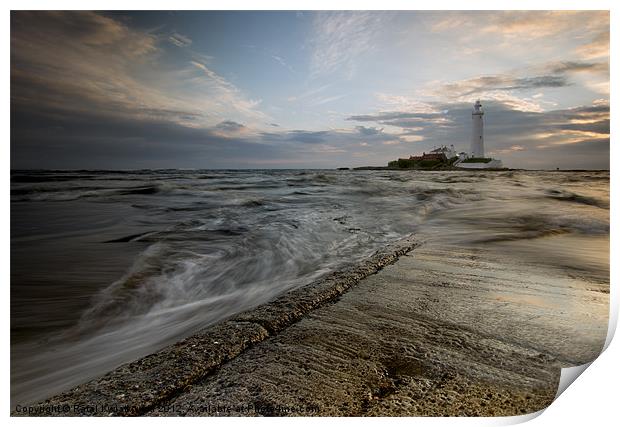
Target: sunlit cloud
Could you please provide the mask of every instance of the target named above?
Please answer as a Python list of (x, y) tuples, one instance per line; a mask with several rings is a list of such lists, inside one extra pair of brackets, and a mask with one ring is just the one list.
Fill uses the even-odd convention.
[(194, 101), (204, 109), (218, 112), (219, 118), (224, 118), (228, 115), (234, 114), (260, 122), (268, 121), (270, 117), (258, 109), (261, 102), (260, 100), (255, 100), (244, 97), (240, 90), (226, 79), (219, 75), (204, 64), (197, 61), (190, 61), (190, 64), (201, 72), (196, 80), (195, 74), (191, 80), (193, 84), (192, 89), (194, 100), (197, 91), (203, 91), (205, 98), (201, 100)]
[(542, 140), (550, 145), (560, 145), (580, 143), (590, 140), (596, 140), (605, 138), (609, 138), (609, 134), (586, 131), (572, 130), (561, 130), (557, 131), (537, 134), (532, 135), (532, 138), (536, 140)]
[(424, 140), (425, 138), (421, 135), (413, 135), (403, 134), (405, 135), (401, 135), (400, 138), (402, 141), (409, 142), (419, 142)]
[(496, 12), (470, 12), (466, 13), (456, 12), (446, 14), (446, 16), (435, 21), (430, 28), (435, 32), (452, 31), (460, 31), (465, 37), (470, 36), (484, 35), (496, 37), (502, 37), (514, 40), (524, 39), (529, 40), (565, 34), (570, 31), (589, 32), (595, 31), (600, 28), (601, 23), (609, 22), (609, 12), (605, 11), (500, 11)]
[(575, 50), (578, 55), (585, 60), (602, 59), (609, 58), (610, 46), (610, 32), (608, 28), (595, 36), (591, 42), (578, 46)]
[(168, 37), (168, 40), (173, 44), (178, 47), (184, 47), (188, 46), (192, 44), (192, 40), (188, 37), (181, 34), (175, 32)]

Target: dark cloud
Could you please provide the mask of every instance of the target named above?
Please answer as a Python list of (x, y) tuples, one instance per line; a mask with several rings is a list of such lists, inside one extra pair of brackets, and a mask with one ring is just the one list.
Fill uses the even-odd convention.
[[(303, 167), (381, 164), (390, 159), (425, 151), (439, 144), (454, 144), (457, 150), (468, 150), (472, 107), (467, 104), (444, 104), (437, 107), (450, 112), (439, 114), (448, 119), (443, 126), (436, 126), (434, 114), (425, 114), (426, 118), (415, 116), (417, 128), (412, 130), (405, 122), (400, 134), (390, 134), (376, 127), (359, 126), (349, 131), (342, 130), (308, 131), (303, 130), (264, 132), (247, 136), (231, 137), (221, 129), (238, 129), (242, 125), (233, 121), (225, 121), (210, 129), (184, 126), (161, 119), (148, 118), (143, 120), (133, 118), (103, 117), (95, 111), (68, 116), (43, 113), (16, 108), (11, 113), (11, 164), (13, 168), (131, 168), (186, 167), (202, 168), (267, 166), (274, 167)], [(572, 168), (608, 168), (609, 161), (609, 105), (602, 104), (542, 113), (517, 111), (501, 103), (491, 101), (486, 103), (485, 132), (487, 150), (511, 167), (541, 168), (549, 167)], [(389, 122), (393, 126), (406, 117), (413, 119), (412, 112), (392, 112), (361, 116), (367, 122), (372, 115), (379, 123)], [(420, 136), (422, 141), (410, 143), (403, 139), (407, 135)]]
[[(96, 111), (103, 117), (133, 117), (137, 119), (168, 120), (177, 124), (203, 125), (208, 117), (234, 117), (243, 120), (264, 120), (268, 117), (255, 108), (258, 102), (247, 99), (237, 87), (196, 59), (192, 52), (192, 60), (171, 62), (159, 45), (167, 40), (168, 36), (157, 36), (148, 31), (129, 26), (130, 20), (118, 16), (92, 12), (12, 12), (11, 17), (11, 105), (56, 115), (62, 114), (71, 115)], [(171, 37), (179, 43), (190, 43), (189, 38), (174, 32)]]
[(354, 130), (336, 130), (314, 131), (297, 130), (277, 132), (261, 132), (258, 137), (259, 141), (275, 143), (285, 142), (300, 143), (312, 145), (326, 144), (332, 146), (346, 147), (364, 142), (366, 143), (371, 142), (379, 144), (388, 141), (399, 141), (399, 136), (383, 132), (383, 129), (379, 129), (370, 127), (357, 126)]
[(551, 72), (561, 74), (559, 73), (582, 72), (609, 72), (609, 63), (605, 62), (590, 62), (568, 61), (563, 62), (555, 63), (550, 68)]
[(69, 13), (62, 11), (11, 11), (11, 18), (12, 46), (23, 48), (39, 49), (43, 53), (44, 49), (48, 49), (47, 53), (51, 55), (68, 46), (75, 47), (97, 48), (101, 51), (106, 49), (118, 56), (134, 57), (156, 50), (156, 37), (149, 34), (135, 32), (122, 23), (103, 14), (86, 11), (73, 11)]
[(309, 144), (316, 144), (326, 142), (329, 135), (329, 131), (312, 131), (298, 130), (294, 130), (287, 133), (285, 139), (291, 141), (296, 141)]
[(570, 144), (560, 145), (551, 145), (542, 149), (532, 150), (528, 153), (513, 153), (510, 158), (515, 162), (519, 162), (531, 169), (552, 169), (556, 168), (565, 169), (609, 169), (610, 163), (610, 155), (609, 138), (599, 138), (595, 139), (588, 139)]
[(242, 124), (230, 120), (226, 120), (221, 122), (214, 127), (218, 130), (219, 130), (227, 132), (237, 132), (245, 128), (246, 127)]
[(571, 84), (565, 75), (547, 75), (519, 77), (510, 75), (493, 75), (489, 76), (483, 76), (465, 80), (444, 84), (437, 93), (449, 93), (455, 97), (459, 97), (472, 96), (478, 93), (486, 93), (500, 91), (511, 91), (535, 89), (565, 87)]
[(372, 136), (381, 134), (383, 132), (383, 128), (369, 127), (360, 126), (356, 126), (355, 129), (361, 134), (367, 136)]
[(456, 98), (478, 94), (502, 91), (508, 92), (513, 91), (533, 90), (547, 88), (557, 88), (570, 86), (574, 83), (569, 80), (570, 73), (594, 73), (609, 74), (609, 62), (562, 61), (552, 63), (542, 67), (548, 74), (536, 75), (529, 75), (503, 74), (489, 75), (451, 82), (441, 85), (440, 89), (436, 91), (438, 95), (447, 93)]
[(446, 111), (442, 111), (435, 113), (422, 113), (400, 112), (382, 112), (374, 114), (360, 115), (350, 116), (345, 120), (361, 122), (374, 122), (383, 125), (399, 127), (405, 129), (416, 129), (425, 126), (431, 125), (438, 127), (442, 127), (447, 125), (451, 122), (452, 118)]
[(149, 89), (140, 84), (129, 72), (147, 61), (149, 55), (157, 50), (156, 39), (153, 35), (134, 31), (120, 22), (103, 15), (92, 12), (11, 12), (11, 103), (29, 108), (52, 110), (59, 113), (73, 113), (79, 111), (97, 110), (104, 114), (126, 115), (131, 114), (144, 114), (147, 109), (172, 110), (168, 107), (147, 102)]
[(544, 75), (546, 76), (542, 76), (528, 77), (515, 79), (515, 83), (513, 86), (509, 86), (502, 88), (497, 89), (504, 90), (529, 89), (543, 88), (548, 87), (550, 88), (561, 87), (569, 85), (569, 84), (565, 76)]
[[(159, 168), (213, 168), (284, 167), (334, 167), (352, 164), (351, 151), (362, 148), (359, 143), (377, 138), (378, 145), (384, 139), (395, 137), (388, 135), (378, 135), (367, 137), (354, 130), (348, 131), (306, 131), (302, 130), (254, 133), (250, 129), (246, 132), (226, 132), (221, 129), (238, 129), (242, 125), (229, 119), (212, 128), (191, 127), (150, 116), (143, 118), (101, 115), (97, 110), (62, 114), (14, 107), (11, 112), (11, 167), (15, 169), (27, 168), (78, 169)], [(380, 149), (382, 155), (393, 157), (399, 155), (395, 148)], [(376, 161), (376, 157), (368, 160), (360, 159), (358, 165)]]
[[(157, 44), (162, 38), (127, 26), (128, 21), (93, 12), (11, 12), (11, 167), (61, 168), (172, 167), (218, 167), (217, 158), (224, 165), (240, 164), (246, 156), (267, 160), (278, 157), (276, 150), (267, 145), (258, 149), (256, 144), (243, 138), (226, 138), (227, 134), (246, 129), (242, 124), (229, 120), (208, 129), (205, 118), (210, 114), (226, 117), (226, 107), (252, 113), (252, 103), (243, 100), (234, 86), (205, 67), (201, 70), (188, 66), (189, 70), (167, 68), (164, 74), (158, 69), (161, 51)], [(157, 84), (171, 80), (180, 85), (188, 78), (195, 92), (185, 97), (180, 93), (169, 93)], [(171, 41), (188, 44), (191, 40), (175, 32)], [(198, 112), (196, 102), (186, 102), (203, 96)], [(235, 159), (233, 147), (239, 150)], [(220, 111), (213, 106), (224, 105)]]
[(435, 92), (438, 96), (445, 98), (444, 94), (449, 93), (454, 99), (459, 98), (494, 92), (504, 92), (534, 90), (546, 88), (557, 88), (570, 86), (573, 84), (569, 78), (572, 73), (596, 73), (608, 75), (609, 71), (609, 62), (559, 61), (540, 67), (545, 73), (538, 75), (518, 75), (518, 73), (487, 75), (442, 84)]
[(268, 160), (288, 155), (281, 152), (278, 147), (267, 144), (259, 144), (247, 138), (223, 136), (218, 129), (210, 129), (187, 127), (164, 120), (111, 117), (103, 118), (94, 112), (77, 114), (71, 117), (47, 115), (20, 110), (11, 112), (11, 168), (149, 168), (172, 167), (202, 168), (247, 167), (254, 161)]
[[(485, 101), (485, 141), (487, 151), (504, 160), (505, 164), (512, 167), (548, 167), (577, 168), (580, 155), (588, 151), (587, 168), (607, 168), (609, 163), (609, 103), (602, 103), (569, 109), (544, 112), (521, 111), (513, 108), (508, 104), (496, 101)], [(374, 122), (379, 124), (400, 127), (404, 134), (413, 134), (423, 138), (422, 142), (416, 143), (417, 151), (423, 151), (439, 144), (454, 144), (456, 149), (465, 151), (469, 150), (469, 137), (471, 130), (471, 105), (463, 103), (447, 103), (433, 105), (440, 112), (423, 114), (400, 111), (350, 116), (349, 121)], [(409, 154), (403, 151), (402, 156)]]
[(376, 114), (356, 115), (351, 116), (346, 119), (347, 120), (362, 122), (377, 122), (388, 121), (398, 119), (418, 119), (422, 120), (441, 116), (440, 113), (422, 113), (400, 112), (381, 112)]

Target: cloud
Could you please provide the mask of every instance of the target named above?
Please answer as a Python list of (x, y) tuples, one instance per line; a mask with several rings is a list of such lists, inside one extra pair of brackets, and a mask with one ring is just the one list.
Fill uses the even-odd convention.
[[(351, 147), (358, 148), (363, 136), (354, 130), (294, 131), (247, 133), (244, 125), (233, 121), (226, 121), (209, 128), (193, 128), (158, 119), (146, 118), (141, 120), (118, 116), (102, 119), (95, 111), (78, 113), (72, 116), (51, 116), (24, 110), (13, 113), (11, 119), (11, 164), (13, 168), (89, 168), (100, 169), (131, 168), (220, 168), (224, 165), (233, 168), (245, 168), (260, 165), (311, 167), (324, 167), (349, 165)], [(381, 153), (389, 156), (397, 153)], [(37, 122), (36, 128), (30, 125)]]
[(92, 12), (76, 11), (70, 13), (59, 11), (20, 11), (11, 13), (11, 24), (13, 32), (12, 44), (23, 49), (27, 48), (35, 50), (39, 53), (44, 53), (47, 48), (54, 52), (67, 46), (77, 50), (76, 54), (86, 53), (91, 48), (95, 47), (106, 53), (114, 52), (117, 56), (130, 57), (135, 59), (157, 50), (155, 36), (146, 32), (138, 32), (131, 29), (122, 23), (104, 15)]
[(327, 84), (307, 90), (299, 95), (295, 96), (291, 96), (286, 99), (290, 102), (305, 102), (306, 105), (311, 106), (318, 106), (333, 102), (343, 98), (347, 96), (347, 94), (320, 96), (320, 95), (333, 85)]
[[(163, 119), (148, 117), (137, 119), (133, 117), (114, 116), (103, 119), (96, 111), (77, 112), (71, 116), (42, 114), (36, 111), (19, 110), (13, 113), (11, 139), (11, 166), (18, 168), (117, 168), (168, 167), (173, 164), (185, 167), (216, 166), (217, 162), (233, 156), (234, 148), (252, 152), (250, 143), (238, 138), (234, 139), (224, 137), (214, 130), (188, 127)], [(258, 156), (266, 150), (256, 152)]]
[(67, 113), (89, 109), (97, 109), (104, 115), (127, 114), (131, 111), (139, 116), (148, 111), (168, 111), (179, 110), (194, 112), (194, 109), (168, 102), (162, 102), (162, 97), (153, 89), (135, 77), (137, 71), (148, 67), (151, 57), (158, 53), (157, 38), (151, 34), (134, 31), (114, 19), (91, 12), (12, 12), (11, 17), (11, 75), (12, 103), (14, 107), (32, 108), (53, 110), (55, 114)]
[(368, 136), (375, 135), (377, 135), (383, 132), (383, 128), (369, 127), (359, 126), (355, 126), (355, 128), (360, 134)]
[[(291, 142), (303, 145), (322, 146), (321, 151), (326, 146), (333, 147), (328, 150), (333, 150), (336, 146), (338, 150), (350, 149), (351, 147), (362, 146), (368, 147), (388, 141), (397, 144), (406, 141), (399, 135), (385, 132), (381, 129), (359, 126), (352, 129), (334, 129), (314, 131), (302, 130), (292, 130), (277, 132), (263, 132), (259, 134), (257, 138), (260, 143), (265, 143), (280, 144), (284, 142)], [(314, 152), (318, 152), (319, 148), (316, 148)]]
[(285, 139), (291, 141), (296, 141), (304, 143), (313, 144), (321, 143), (326, 142), (326, 138), (328, 135), (328, 131), (312, 131), (298, 130), (294, 130), (285, 134)]
[(597, 34), (591, 42), (581, 45), (576, 48), (576, 53), (582, 58), (586, 60), (605, 58), (609, 58), (610, 48), (610, 38), (609, 23), (607, 29)]
[[(469, 102), (473, 98), (482, 98), (508, 104), (515, 109), (540, 112), (544, 110), (545, 101), (541, 99), (545, 94), (538, 92), (529, 98), (522, 95), (526, 92), (547, 89), (569, 88), (581, 83), (588, 87), (595, 85), (600, 85), (592, 89), (605, 95), (605, 86), (609, 81), (609, 64), (605, 62), (557, 61), (530, 66), (528, 69), (516, 70), (501, 74), (483, 75), (465, 79), (444, 82), (440, 81), (431, 82), (421, 89), (417, 91), (422, 98), (440, 99), (444, 102)], [(407, 105), (407, 100), (401, 99), (400, 106)], [(397, 99), (393, 98), (391, 104), (398, 105)], [(381, 95), (385, 100), (390, 98), (386, 95)]]
[[(194, 128), (147, 116), (143, 119), (115, 116), (104, 119), (95, 111), (80, 113), (71, 116), (42, 114), (38, 112), (18, 110), (11, 117), (12, 167), (92, 168), (181, 167), (251, 167), (255, 165), (270, 165), (308, 167), (329, 167), (371, 164), (384, 164), (389, 160), (428, 150), (438, 144), (454, 144), (457, 150), (466, 150), (469, 143), (471, 115), (471, 105), (463, 103), (435, 104), (438, 113), (384, 112), (353, 116), (349, 120), (375, 121), (383, 126), (389, 124), (392, 128), (402, 126), (398, 132), (388, 132), (380, 126), (356, 126), (351, 129), (307, 130), (279, 130), (271, 132), (257, 132), (234, 120), (225, 120), (209, 128)], [(494, 101), (486, 103), (485, 129), (488, 154), (500, 157), (508, 166), (519, 167), (606, 168), (609, 162), (609, 104), (603, 99), (589, 105), (540, 113), (519, 111)], [(435, 123), (438, 117), (446, 118), (441, 127)], [(417, 127), (409, 127), (411, 123), (402, 120), (414, 120)]]
[(178, 33), (175, 32), (168, 37), (168, 41), (178, 47), (184, 47), (188, 46), (192, 44), (192, 40), (188, 37)]
[(527, 148), (521, 145), (513, 145), (509, 147), (504, 149), (495, 149), (494, 152), (498, 154), (507, 154), (513, 152), (525, 151), (528, 149)]
[(328, 89), (331, 85), (332, 84), (327, 84), (314, 88), (310, 89), (297, 96), (292, 96), (288, 97), (288, 101), (292, 102), (306, 99), (307, 98), (311, 97), (320, 93)]
[(36, 109), (51, 115), (72, 115), (80, 112), (95, 111), (102, 117), (124, 116), (139, 119), (163, 119), (189, 127), (208, 126), (229, 118), (247, 121), (264, 122), (268, 117), (258, 109), (260, 101), (247, 98), (239, 89), (198, 60), (176, 67), (160, 67), (165, 52), (159, 48), (160, 38), (148, 32), (131, 29), (123, 23), (108, 16), (92, 12), (12, 12), (11, 17), (11, 100), (13, 109)]
[(465, 13), (461, 11), (442, 15), (431, 24), (431, 31), (436, 32), (457, 31), (463, 35), (466, 41), (476, 38), (492, 36), (495, 41), (502, 42), (501, 38), (514, 41), (525, 40), (533, 40), (542, 38), (563, 37), (571, 33), (577, 33), (581, 35), (594, 32), (605, 26), (609, 27), (609, 11), (525, 11), (479, 12), (473, 11)]
[[(421, 125), (431, 125), (440, 127), (450, 123), (451, 119), (442, 111), (438, 111), (433, 113), (393, 112), (379, 112), (374, 114), (358, 115), (354, 115), (345, 119), (349, 121), (366, 122), (375, 122), (383, 125), (392, 126), (410, 130), (419, 130)], [(356, 129), (362, 128), (361, 126), (357, 126)], [(363, 128), (366, 129), (376, 129), (374, 128)]]
[[(531, 49), (531, 39), (541, 44), (558, 43), (564, 55), (552, 55), (553, 62), (530, 61), (529, 66), (510, 71), (495, 67), (489, 76), (448, 74), (444, 80), (417, 84), (417, 89), (407, 92), (402, 87), (393, 94), (377, 93), (375, 106), (365, 107), (356, 114), (325, 112), (321, 118), (332, 117), (331, 128), (316, 122), (310, 129), (287, 130), (286, 122), (280, 127), (262, 109), (262, 102), (241, 90), (214, 59), (188, 49), (171, 48), (191, 46), (192, 40), (177, 32), (157, 34), (130, 26), (131, 20), (94, 12), (12, 12), (11, 17), (11, 147), (12, 167), (238, 167), (262, 164), (320, 167), (351, 165), (352, 159), (379, 164), (391, 159), (426, 150), (437, 144), (452, 143), (459, 149), (468, 148), (472, 100), (480, 96), (486, 108), (485, 125), (488, 150), (499, 153), (507, 165), (516, 167), (576, 161), (581, 152), (589, 165), (601, 167), (609, 163), (609, 103), (605, 99), (586, 105), (549, 111), (553, 102), (587, 98), (577, 92), (597, 91), (605, 98), (609, 88), (608, 13), (542, 13), (537, 18), (525, 13), (471, 12), (449, 15), (453, 20), (434, 21), (435, 30), (458, 34), (452, 39), (457, 45), (469, 37), (487, 40), (493, 36), (495, 52), (506, 41), (516, 49)], [(312, 15), (312, 39), (305, 47), (311, 71), (307, 81), (289, 101), (315, 107), (335, 103), (349, 87), (334, 82), (341, 78), (353, 78), (366, 62), (394, 52), (383, 50), (392, 13), (362, 12), (326, 12)], [(285, 57), (265, 51), (278, 65), (288, 66)], [(547, 94), (567, 93), (575, 87), (577, 96), (555, 98)], [(562, 37), (572, 37), (569, 45), (560, 44)], [(525, 20), (533, 18), (538, 29)], [(556, 159), (557, 154), (573, 160)]]
[(341, 12), (320, 12), (315, 15), (313, 21), (313, 31), (314, 35), (311, 42), (312, 52), (310, 68), (312, 77), (317, 77), (336, 73), (350, 78), (355, 74), (357, 58), (375, 49), (375, 41), (385, 29), (384, 22), (387, 15), (380, 12), (345, 11)]
[(192, 66), (201, 71), (198, 79), (195, 78), (191, 79), (192, 85), (192, 92), (201, 89), (212, 96), (209, 109), (229, 113), (233, 111), (244, 117), (252, 118), (258, 122), (270, 119), (267, 115), (257, 109), (261, 102), (260, 100), (254, 100), (244, 97), (240, 90), (226, 79), (212, 70), (203, 63), (194, 60), (190, 62)]
[(463, 55), (472, 54), (483, 64), (489, 64), (488, 59), (493, 58), (497, 60), (513, 58), (521, 58), (521, 62), (527, 62), (527, 57), (539, 61), (545, 58), (557, 58), (558, 53), (568, 60), (588, 61), (597, 60), (609, 60), (609, 11), (559, 11), (458, 11), (432, 14), (426, 25), (433, 38), (448, 43), (458, 52), (456, 61), (462, 61)]
[[(486, 147), (489, 154), (501, 157), (508, 166), (517, 167), (541, 167), (543, 160), (560, 167), (577, 167), (578, 150), (572, 151), (567, 148), (562, 151), (571, 160), (554, 159), (547, 154), (558, 146), (573, 145), (581, 151), (591, 142), (592, 151), (588, 157), (588, 167), (606, 168), (608, 164), (609, 136), (609, 103), (605, 100), (599, 100), (591, 104), (567, 109), (548, 111), (525, 111), (517, 109), (508, 102), (482, 100), (486, 105), (485, 124), (485, 137)], [(429, 149), (438, 144), (454, 144), (457, 150), (467, 151), (469, 146), (469, 137), (471, 130), (471, 104), (458, 102), (430, 103), (425, 109), (434, 109), (435, 113), (420, 113), (404, 111), (381, 112), (350, 116), (347, 120), (362, 122), (372, 122), (385, 126), (399, 127), (402, 133), (398, 136), (399, 140), (419, 143), (419, 151)]]
[(342, 94), (340, 95), (331, 96), (325, 97), (321, 97), (314, 99), (310, 102), (310, 105), (316, 106), (325, 104), (336, 101), (343, 98), (347, 96), (346, 94)]
[(520, 38), (524, 37), (528, 39), (546, 37), (553, 35), (565, 34), (570, 30), (577, 28), (581, 31), (587, 30), (592, 27), (598, 27), (599, 23), (606, 19), (609, 23), (609, 13), (604, 11), (595, 11), (591, 12), (581, 11), (511, 11), (491, 15), (489, 22), (482, 28), (482, 32), (499, 34), (513, 38)]
[(227, 132), (237, 132), (244, 129), (246, 127), (245, 126), (239, 123), (230, 120), (226, 120), (219, 123), (215, 126), (215, 129)]
[(571, 61), (564, 61), (550, 65), (551, 72), (558, 74), (562, 73), (577, 72), (584, 72), (607, 73), (609, 72), (609, 62), (597, 62), (595, 63), (591, 62)]
[(284, 60), (281, 56), (275, 55), (271, 55), (272, 60), (273, 59), (281, 65), (289, 70), (289, 71), (294, 72), (294, 71), (293, 67)]
[(564, 87), (570, 85), (568, 79), (562, 75), (546, 75), (526, 77), (519, 77), (507, 74), (500, 74), (483, 76), (441, 84), (439, 88), (433, 92), (438, 93), (446, 94), (448, 98), (455, 99), (468, 98), (475, 95), (482, 96), (489, 93), (498, 91), (505, 92), (547, 88), (553, 88)]

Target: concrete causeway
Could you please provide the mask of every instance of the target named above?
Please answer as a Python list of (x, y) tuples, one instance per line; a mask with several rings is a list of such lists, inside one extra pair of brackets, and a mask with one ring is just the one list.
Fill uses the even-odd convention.
[(515, 255), (513, 249), (497, 244), (459, 246), (422, 244), (411, 236), (385, 249), (358, 267), (332, 274), (320, 281), (285, 294), (276, 301), (238, 315), (152, 355), (122, 366), (103, 377), (40, 403), (39, 408), (59, 408), (48, 415), (247, 416), (363, 416), (520, 415), (548, 407), (556, 394), (561, 367), (585, 363), (596, 357), (604, 344), (607, 325), (608, 284), (592, 285), (559, 269), (551, 269)]

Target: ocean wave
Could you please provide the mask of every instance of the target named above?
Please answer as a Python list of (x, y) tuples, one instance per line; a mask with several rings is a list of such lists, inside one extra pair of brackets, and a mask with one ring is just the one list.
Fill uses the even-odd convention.
[(91, 186), (47, 187), (31, 187), (15, 188), (11, 189), (11, 200), (20, 202), (31, 201), (68, 201), (92, 198), (106, 199), (121, 196), (144, 195), (154, 195), (174, 188), (166, 184), (157, 184), (155, 185), (144, 185), (140, 186), (115, 188)]
[(127, 189), (120, 190), (116, 190), (115, 194), (122, 195), (149, 195), (156, 194), (162, 191), (162, 187), (157, 185), (150, 185), (152, 186), (134, 187)]
[(609, 223), (591, 218), (585, 218), (577, 216), (567, 215), (548, 215), (547, 214), (525, 214), (496, 218), (494, 222), (488, 218), (481, 218), (484, 225), (484, 230), (476, 240), (478, 242), (491, 242), (534, 239), (548, 236), (572, 233), (587, 235), (604, 235), (609, 233)]
[[(563, 188), (565, 175), (514, 171), (509, 173), (369, 171), (340, 173), (328, 171), (178, 171), (74, 172), (75, 180), (12, 182), (12, 200), (21, 222), (12, 224), (32, 246), (23, 251), (29, 256), (12, 258), (12, 262), (23, 264), (21, 269), (42, 278), (35, 300), (17, 297), (11, 303), (20, 308), (36, 306), (41, 300), (54, 301), (55, 316), (65, 319), (65, 301), (88, 301), (78, 319), (67, 320), (71, 327), (51, 333), (49, 322), (40, 322), (50, 345), (30, 341), (26, 347), (15, 347), (17, 368), (38, 398), (54, 387), (70, 386), (175, 341), (203, 327), (250, 308), (340, 268), (352, 265), (386, 244), (414, 231), (432, 243), (460, 239), (484, 243), (549, 237), (554, 235), (601, 236), (609, 233), (609, 212), (587, 206), (605, 206), (605, 181), (584, 180), (583, 188), (573, 183)], [(33, 263), (31, 253), (41, 250), (37, 257), (54, 260), (62, 245), (80, 247), (69, 268), (59, 263), (53, 275), (42, 274), (44, 263)], [(110, 266), (112, 254), (120, 254), (128, 264)], [(107, 268), (115, 272), (109, 279), (95, 280)], [(602, 200), (587, 198), (592, 194), (602, 194)], [(30, 276), (14, 284), (29, 284)], [(555, 189), (559, 193), (546, 193), (544, 189)], [(81, 203), (61, 203), (81, 199)]]
[(547, 197), (552, 199), (570, 202), (587, 205), (594, 206), (605, 209), (609, 209), (609, 202), (601, 200), (593, 197), (589, 197), (565, 190), (551, 189), (547, 189), (545, 193)]

